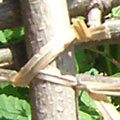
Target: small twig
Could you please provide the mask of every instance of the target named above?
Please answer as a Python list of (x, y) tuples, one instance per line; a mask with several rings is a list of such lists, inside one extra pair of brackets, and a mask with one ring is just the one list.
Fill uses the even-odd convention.
[(120, 68), (120, 62), (118, 62), (115, 58), (111, 58), (113, 57), (107, 55), (103, 52), (98, 50), (99, 49), (89, 48), (87, 49), (90, 50), (103, 56), (106, 58), (118, 67)]
[(12, 83), (11, 78), (12, 77), (16, 75), (17, 73), (17, 71), (5, 69), (0, 69), (0, 82), (8, 82)]
[(116, 66), (120, 68), (120, 62), (113, 58), (111, 58), (112, 64), (113, 62)]
[(11, 50), (8, 48), (1, 48), (0, 51), (0, 67), (2, 67), (6, 65), (8, 65), (12, 63), (13, 56)]

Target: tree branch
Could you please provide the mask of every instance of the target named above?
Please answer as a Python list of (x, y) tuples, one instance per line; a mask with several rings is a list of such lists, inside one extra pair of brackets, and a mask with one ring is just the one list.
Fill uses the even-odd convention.
[(18, 42), (15, 42), (7, 44), (0, 46), (0, 68), (6, 68), (18, 70), (25, 64), (27, 60), (26, 53), (25, 45), (23, 40), (22, 40)]
[(104, 15), (105, 14), (109, 12), (110, 12), (111, 8), (115, 7), (116, 6), (120, 5), (120, 1), (118, 0), (110, 0), (112, 1), (108, 0), (68, 0), (69, 11), (71, 16), (85, 15), (86, 16), (89, 10), (95, 6), (97, 5), (102, 11)]
[[(19, 0), (5, 0), (1, 3), (0, 4), (0, 29), (10, 28), (22, 25), (21, 14), (20, 9), (20, 5)], [(93, 8), (91, 7), (95, 5), (93, 4), (96, 4), (96, 2), (94, 1), (97, 1), (97, 3), (100, 7), (104, 14), (108, 13), (111, 9), (111, 8), (116, 6), (119, 5), (120, 5), (120, 1), (118, 0), (110, 0), (112, 1), (107, 0), (92, 0), (93, 1), (89, 0), (68, 0), (68, 6), (70, 14), (70, 16), (74, 17), (80, 15), (84, 15), (86, 16), (90, 8)]]
[(106, 38), (103, 37), (102, 39), (102, 31), (103, 33), (102, 29), (99, 33), (95, 33), (95, 37), (93, 41), (92, 39), (87, 41), (85, 40), (77, 42), (76, 47), (74, 48), (79, 49), (86, 48), (90, 47), (97, 46), (105, 44), (115, 44), (120, 42), (120, 28), (119, 30), (120, 26), (120, 19), (108, 19), (108, 21), (107, 19), (103, 25), (103, 27), (106, 27), (107, 29), (106, 34)]

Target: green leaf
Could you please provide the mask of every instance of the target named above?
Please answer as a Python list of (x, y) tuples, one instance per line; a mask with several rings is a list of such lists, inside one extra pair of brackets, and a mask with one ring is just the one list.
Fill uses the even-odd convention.
[(29, 120), (31, 119), (31, 115), (30, 106), (27, 102), (27, 101), (16, 98), (18, 97), (8, 96), (4, 95), (6, 94), (1, 94), (0, 97), (0, 116), (1, 116), (0, 118), (4, 118), (3, 117), (10, 120)]
[(23, 27), (20, 27), (12, 29), (13, 33), (11, 37), (14, 39), (19, 39), (23, 34), (24, 36), (24, 28)]
[(0, 89), (4, 89), (6, 87), (10, 85), (10, 83), (6, 82), (1, 82), (0, 85)]
[(0, 42), (3, 43), (7, 43), (7, 41), (2, 31), (0, 29)]
[(11, 29), (5, 29), (3, 32), (4, 35), (7, 40), (11, 39), (13, 32)]
[(120, 72), (118, 73), (116, 73), (110, 76), (114, 77), (120, 77)]
[(78, 16), (77, 18), (81, 20), (85, 20), (86, 18), (83, 16)]
[(14, 41), (20, 39), (20, 37), (24, 35), (24, 28), (22, 27), (16, 27), (18, 28), (6, 29), (4, 30), (3, 33), (7, 41), (7, 42)]
[(76, 61), (77, 71), (78, 73), (88, 71), (92, 66), (94, 62), (93, 60), (93, 56), (90, 56), (88, 52), (87, 54), (85, 50), (78, 50), (76, 51), (75, 52)]
[(26, 88), (16, 87), (10, 84), (11, 83), (6, 83), (2, 82), (4, 83), (0, 83), (0, 94), (6, 94), (8, 96), (12, 96), (20, 98), (18, 99), (23, 99), (28, 101), (29, 103), (29, 95), (28, 90), (29, 92), (28, 88)]
[(10, 42), (18, 40), (20, 40), (20, 39), (24, 34), (24, 28), (22, 27), (18, 27), (16, 28), (8, 29), (2, 30), (4, 31), (0, 30), (0, 43), (4, 44)]
[(79, 93), (81, 94), (80, 97), (81, 95), (80, 100), (80, 101), (85, 104), (85, 105), (89, 107), (96, 108), (96, 107), (92, 99), (86, 91), (83, 91)]
[(81, 117), (81, 120), (87, 120), (87, 118), (88, 116), (88, 119), (93, 120), (101, 120), (101, 116), (99, 114), (96, 110), (96, 107), (92, 99), (86, 91), (82, 91), (81, 93), (80, 91), (79, 99), (80, 113), (83, 113), (78, 116)]
[(90, 75), (99, 75), (99, 71), (97, 69), (93, 68), (92, 68), (88, 71), (84, 73), (86, 73)]
[(118, 6), (112, 9), (112, 16), (115, 17), (120, 17), (120, 6)]
[(91, 116), (88, 114), (82, 111), (79, 111), (79, 120), (93, 120)]
[(118, 97), (112, 96), (111, 99), (112, 97), (112, 102), (118, 111), (120, 112), (120, 98)]

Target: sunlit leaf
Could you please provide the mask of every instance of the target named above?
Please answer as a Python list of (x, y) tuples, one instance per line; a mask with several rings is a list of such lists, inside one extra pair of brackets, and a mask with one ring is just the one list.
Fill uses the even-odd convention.
[(3, 31), (4, 35), (8, 42), (9, 41), (13, 41), (17, 40), (22, 36), (24, 35), (24, 28), (22, 27), (18, 27), (16, 28), (10, 29), (6, 29)]
[(2, 31), (0, 29), (0, 42), (3, 43), (7, 43), (7, 41)]
[(113, 17), (120, 17), (120, 6), (118, 6), (112, 9), (112, 13)]
[(13, 120), (30, 120), (31, 116), (30, 118), (31, 115), (30, 106), (25, 100), (18, 99), (17, 97), (9, 96), (4, 95), (6, 94), (1, 94), (0, 97), (0, 114), (1, 118), (3, 117), (10, 120), (10, 119)]
[(81, 119), (79, 120), (87, 120), (87, 116), (90, 120), (101, 120), (101, 116), (99, 114), (96, 110), (96, 107), (93, 101), (86, 91), (82, 91), (81, 93), (80, 91), (79, 100), (79, 104), (80, 108), (79, 111), (80, 109), (79, 113), (80, 112), (79, 116)]
[(114, 77), (120, 77), (120, 72), (118, 73), (116, 73), (110, 76)]
[(97, 69), (93, 68), (90, 69), (90, 70), (86, 72), (87, 74), (92, 75), (99, 75), (99, 71)]
[(85, 20), (86, 18), (83, 16), (78, 16), (77, 18), (81, 20)]
[(93, 120), (91, 116), (88, 114), (82, 111), (79, 111), (79, 120)]

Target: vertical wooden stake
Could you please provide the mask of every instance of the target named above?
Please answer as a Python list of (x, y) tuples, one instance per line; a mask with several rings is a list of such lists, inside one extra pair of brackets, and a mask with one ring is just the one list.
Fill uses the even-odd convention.
[[(70, 27), (69, 17), (68, 13), (66, 0), (21, 0), (21, 4), (23, 19), (25, 29), (26, 37), (26, 42), (27, 50), (29, 58), (34, 54), (38, 52), (40, 48), (44, 45), (50, 40), (51, 40), (56, 36), (61, 36), (65, 33), (66, 29), (67, 31)], [(41, 81), (36, 78), (35, 78), (31, 84), (30, 87), (30, 95), (32, 111), (32, 120), (67, 120), (65, 119), (72, 120), (76, 120), (75, 99), (75, 93), (73, 89), (72, 88), (46, 82), (42, 80)], [(68, 48), (59, 58), (58, 56), (58, 61), (51, 64), (51, 66), (58, 67), (63, 70), (61, 71), (64, 73), (75, 74), (75, 66), (73, 62), (74, 61), (72, 55), (71, 48)]]

